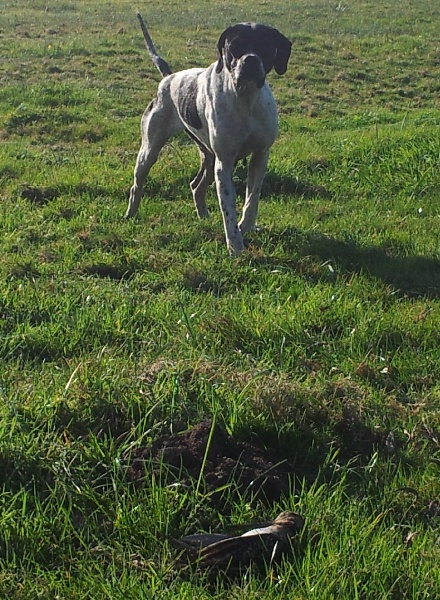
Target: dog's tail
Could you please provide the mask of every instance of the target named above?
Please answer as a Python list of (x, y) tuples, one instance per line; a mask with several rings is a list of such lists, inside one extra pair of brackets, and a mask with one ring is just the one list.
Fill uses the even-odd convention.
[(163, 77), (172, 74), (170, 67), (164, 59), (158, 55), (153, 42), (146, 27), (145, 23), (140, 13), (137, 11), (137, 17), (140, 23), (147, 49), (151, 57), (154, 64), (159, 71)]

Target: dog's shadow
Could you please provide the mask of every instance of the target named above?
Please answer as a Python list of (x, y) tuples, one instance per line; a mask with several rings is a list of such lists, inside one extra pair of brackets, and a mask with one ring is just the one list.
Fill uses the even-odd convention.
[[(261, 195), (262, 199), (269, 196), (290, 196), (306, 198), (318, 197), (327, 198), (331, 196), (330, 192), (323, 186), (313, 184), (285, 174), (279, 174), (272, 171), (268, 171), (264, 180)], [(174, 175), (173, 179), (167, 182), (160, 178), (154, 177), (149, 177), (146, 182), (144, 195), (150, 195), (159, 196), (166, 201), (172, 201), (177, 197), (176, 189), (187, 189), (188, 198), (191, 197), (189, 182), (196, 175), (197, 169), (191, 168), (189, 174), (177, 173)], [(246, 160), (238, 162), (234, 170), (233, 179), (238, 201), (243, 201), (246, 193), (247, 174), (248, 164)], [(215, 185), (213, 182), (209, 187), (210, 192), (215, 198)]]
[[(263, 183), (261, 195), (262, 200), (269, 195), (278, 196), (291, 196), (305, 198), (319, 197), (328, 198), (332, 195), (324, 186), (316, 185), (310, 183), (288, 175), (284, 173), (280, 174), (269, 170), (266, 175)], [(245, 162), (240, 162), (236, 167), (234, 174), (234, 182), (238, 198), (244, 198), (246, 191), (246, 185), (247, 167)]]
[[(362, 273), (377, 279), (390, 286), (401, 296), (435, 298), (440, 297), (440, 260), (434, 257), (412, 254), (393, 255), (387, 245), (376, 246), (360, 244), (354, 240), (342, 240), (318, 233), (305, 233), (292, 227), (277, 233), (271, 231), (271, 241), (274, 246), (282, 246), (284, 250), (284, 257), (262, 256), (256, 260), (273, 268), (281, 266), (285, 269), (303, 273), (305, 277), (322, 279), (322, 274), (312, 269), (304, 271), (301, 257), (310, 257), (323, 265), (330, 265), (332, 269), (324, 272), (335, 278), (338, 274), (347, 278)], [(393, 247), (393, 253), (399, 250)]]

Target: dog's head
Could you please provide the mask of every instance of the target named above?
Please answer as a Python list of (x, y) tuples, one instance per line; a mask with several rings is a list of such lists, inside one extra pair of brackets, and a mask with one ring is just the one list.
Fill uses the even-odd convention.
[(234, 83), (237, 89), (241, 89), (253, 84), (259, 89), (264, 86), (266, 75), (274, 68), (279, 75), (286, 73), (287, 65), (291, 51), (291, 42), (275, 28), (256, 23), (241, 23), (225, 29), (217, 44), (218, 59), (216, 72), (220, 73), (224, 66), (232, 75)]

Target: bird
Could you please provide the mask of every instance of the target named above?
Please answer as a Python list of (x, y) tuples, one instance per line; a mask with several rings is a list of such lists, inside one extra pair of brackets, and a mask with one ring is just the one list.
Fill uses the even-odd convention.
[[(260, 567), (265, 564), (271, 569), (280, 562), (282, 557), (292, 551), (292, 541), (303, 529), (305, 521), (303, 517), (294, 511), (283, 511), (274, 520), (249, 526), (252, 527), (240, 535), (233, 535), (225, 533), (204, 533), (187, 535), (177, 541), (177, 545), (182, 551), (181, 557), (198, 569), (211, 569), (230, 573), (240, 571), (249, 567), (254, 564)], [(181, 561), (182, 566), (185, 561)]]

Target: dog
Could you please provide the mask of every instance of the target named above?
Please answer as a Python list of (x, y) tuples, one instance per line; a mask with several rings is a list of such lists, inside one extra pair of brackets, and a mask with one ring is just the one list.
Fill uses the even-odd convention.
[[(286, 73), (292, 43), (275, 28), (257, 23), (241, 23), (228, 27), (221, 35), (217, 44), (217, 60), (207, 68), (192, 68), (173, 73), (168, 64), (157, 52), (142, 17), (137, 13), (149, 54), (163, 78), (159, 85), (157, 94), (145, 110), (141, 121), (142, 141), (134, 171), (134, 182), (131, 188), (125, 218), (133, 217), (138, 210), (146, 177), (168, 138), (184, 129), (198, 146), (201, 160), (198, 173), (190, 184), (198, 218), (203, 219), (209, 215), (205, 200), (207, 189), (214, 180), (222, 216), (227, 246), (231, 255), (239, 255), (244, 249), (243, 234), (255, 228), (261, 187), (266, 173), (269, 151), (278, 134), (277, 107), (272, 93), (266, 81), (266, 75), (274, 68), (278, 76)], [(241, 220), (237, 223), (236, 194), (233, 182), (233, 171), (237, 162), (249, 156), (246, 194)]]

